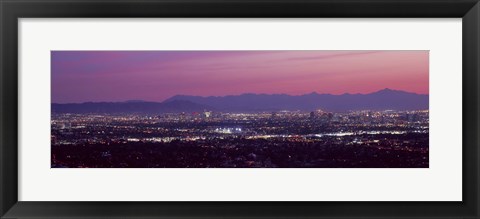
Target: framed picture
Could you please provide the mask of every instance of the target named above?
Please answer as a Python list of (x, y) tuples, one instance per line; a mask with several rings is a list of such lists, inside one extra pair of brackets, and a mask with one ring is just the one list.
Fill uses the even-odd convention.
[(111, 1), (65, 0), (12, 1), (4, 0), (1, 4), (1, 112), (0, 116), (1, 162), (0, 212), (3, 218), (147, 218), (213, 217), (232, 218), (302, 218), (479, 218), (479, 31), (480, 7), (477, 0), (349, 1), (338, 0), (286, 1), (199, 1), (129, 0)]

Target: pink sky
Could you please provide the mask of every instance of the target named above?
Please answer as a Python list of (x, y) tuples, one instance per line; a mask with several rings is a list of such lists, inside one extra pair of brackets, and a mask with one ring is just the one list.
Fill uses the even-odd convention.
[(175, 95), (219, 96), (249, 93), (282, 94), (299, 95), (313, 92), (334, 94), (353, 93), (370, 93), (386, 88), (424, 94), (429, 93), (429, 51), (424, 51), (52, 51), (52, 102), (59, 103), (136, 100), (161, 101)]

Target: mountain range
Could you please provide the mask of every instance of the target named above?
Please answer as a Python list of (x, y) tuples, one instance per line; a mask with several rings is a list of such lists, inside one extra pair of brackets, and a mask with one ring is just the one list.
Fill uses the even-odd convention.
[(329, 111), (372, 110), (421, 110), (429, 108), (429, 96), (425, 94), (419, 94), (396, 90), (384, 89), (379, 91), (367, 94), (352, 94), (346, 93), (340, 95), (312, 93), (298, 96), (283, 94), (254, 94), (250, 93), (238, 95), (218, 96), (214, 96), (204, 97), (200, 96), (178, 95), (172, 97), (162, 102), (148, 102), (139, 100), (122, 102), (93, 102), (60, 104), (52, 103), (52, 113), (156, 113), (179, 112), (200, 112), (206, 110), (213, 111), (236, 112), (273, 111), (286, 110), (295, 110), (310, 111), (318, 109)]

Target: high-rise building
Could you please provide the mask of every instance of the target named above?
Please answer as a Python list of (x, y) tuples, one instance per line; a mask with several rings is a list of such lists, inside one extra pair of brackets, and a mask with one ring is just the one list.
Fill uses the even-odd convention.
[(310, 112), (310, 119), (315, 119), (316, 115), (314, 111)]
[(211, 117), (212, 112), (210, 111), (205, 111), (204, 114), (205, 118), (207, 118)]

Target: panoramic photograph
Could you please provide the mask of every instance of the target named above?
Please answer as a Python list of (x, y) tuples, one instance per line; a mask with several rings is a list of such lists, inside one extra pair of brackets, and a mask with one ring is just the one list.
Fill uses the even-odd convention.
[(51, 51), (51, 168), (429, 168), (429, 51), (423, 50), (218, 50), (194, 51), (181, 50), (177, 51)]

